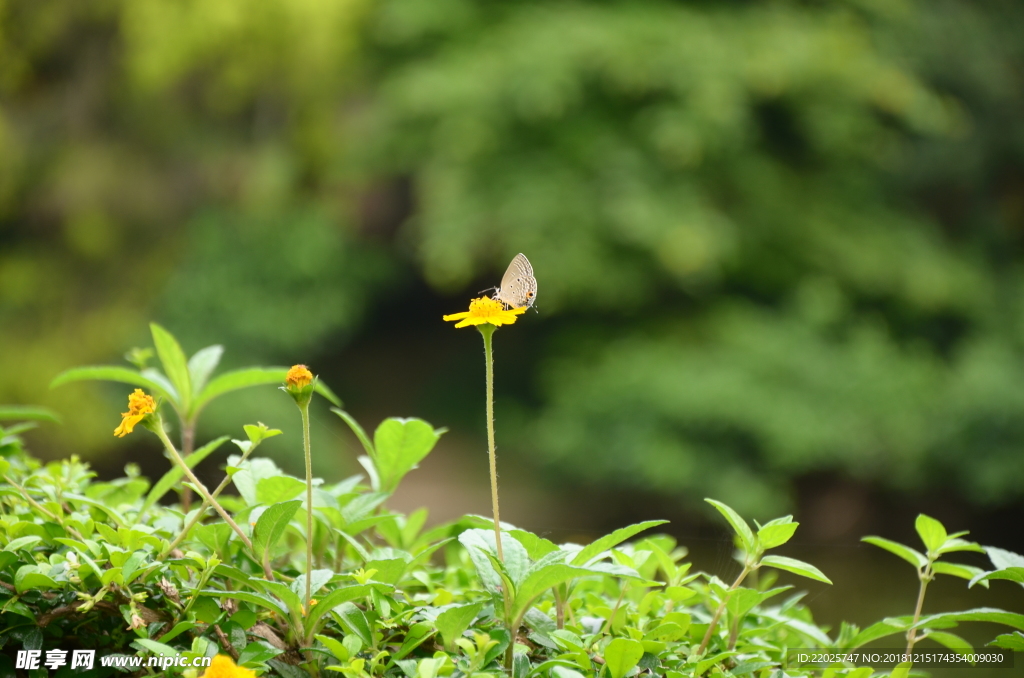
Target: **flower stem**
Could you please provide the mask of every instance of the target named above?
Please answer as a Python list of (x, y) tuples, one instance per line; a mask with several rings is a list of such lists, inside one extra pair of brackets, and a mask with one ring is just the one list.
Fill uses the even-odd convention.
[(713, 635), (715, 628), (733, 593), (739, 586), (751, 571), (750, 565), (745, 564), (743, 569), (735, 581), (729, 589), (726, 595), (720, 603), (713, 616), (708, 628), (696, 654), (699, 656), (705, 651)]
[[(201, 495), (221, 516), (225, 521), (238, 535), (245, 546), (254, 557), (256, 556), (252, 543), (248, 537), (219, 503), (210, 494), (208, 490), (198, 479), (184, 461), (164, 431), (162, 421), (157, 417), (151, 428), (161, 440), (174, 461), (182, 470), (185, 475)], [(272, 580), (273, 576), (268, 566), (263, 569), (267, 579)]]
[[(912, 627), (918, 623), (920, 619), (927, 587), (933, 576), (931, 570), (932, 564), (930, 560), (923, 571), (919, 573), (920, 584), (918, 597), (912, 623)], [(911, 654), (916, 642), (917, 628), (912, 628), (907, 634), (907, 641), (906, 654)]]
[[(168, 554), (185, 538), (192, 528), (201, 520), (210, 504), (204, 498), (204, 500), (194, 516), (175, 539), (171, 542), (161, 555), (162, 557)], [(216, 499), (231, 481), (231, 475), (228, 473), (211, 495), (211, 499)], [(239, 464), (245, 461), (259, 443), (254, 443), (249, 448), (241, 457)]]
[(485, 350), (486, 378), (486, 412), (489, 462), (493, 513), (497, 555), (499, 560), (503, 560), (499, 511), (498, 491), (494, 429), (493, 386), (493, 361), (492, 336), (496, 328), (488, 322), (477, 326), (483, 337)]
[(307, 568), (305, 586), (305, 609), (310, 611), (311, 589), (311, 574), (313, 567), (313, 512), (311, 451), (308, 406), (309, 408), (309, 400), (304, 403), (299, 403), (303, 429), (303, 442), (305, 459), (306, 475), (306, 515), (307, 519), (306, 544)]
[[(186, 458), (192, 454), (194, 445), (195, 422), (181, 418), (182, 456)], [(182, 509), (186, 515), (190, 510), (192, 498), (192, 490), (186, 486), (183, 489), (181, 496)]]
[(28, 492), (27, 489), (6, 475), (1, 475), (2, 479), (19, 491), (23, 498), (37, 511), (57, 523), (70, 534), (80, 541), (84, 541), (84, 537), (75, 529), (65, 525), (61, 517), (49, 511), (33, 499)]

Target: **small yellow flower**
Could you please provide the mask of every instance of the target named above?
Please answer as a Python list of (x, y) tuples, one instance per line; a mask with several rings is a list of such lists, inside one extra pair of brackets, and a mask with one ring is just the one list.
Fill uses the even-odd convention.
[(315, 599), (311, 599), (310, 601), (310, 605), (311, 607), (317, 605), (318, 603), (319, 602)]
[(314, 376), (306, 365), (293, 365), (286, 374), (285, 385), (281, 388), (291, 395), (300, 408), (307, 406), (312, 397), (314, 389)]
[(457, 328), (488, 323), (497, 326), (505, 324), (512, 324), (517, 320), (517, 316), (525, 312), (527, 307), (508, 309), (499, 301), (486, 297), (471, 300), (468, 311), (443, 316), (444, 321), (460, 321), (454, 326)]
[(286, 386), (301, 389), (312, 383), (313, 376), (307, 366), (299, 364), (290, 368), (286, 376)]
[(239, 667), (235, 663), (230, 657), (223, 655), (217, 655), (212, 661), (210, 666), (205, 671), (201, 678), (256, 678), (254, 671)]
[(118, 437), (123, 437), (133, 431), (134, 426), (151, 413), (155, 412), (156, 406), (154, 399), (149, 395), (145, 394), (142, 389), (136, 389), (133, 393), (129, 395), (129, 411), (122, 414), (123, 419), (121, 423), (114, 431), (114, 435)]

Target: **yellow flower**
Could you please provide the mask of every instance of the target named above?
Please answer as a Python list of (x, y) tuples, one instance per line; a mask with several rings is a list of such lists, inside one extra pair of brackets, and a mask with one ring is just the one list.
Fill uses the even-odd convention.
[(230, 657), (223, 655), (217, 655), (212, 661), (210, 666), (205, 671), (201, 678), (256, 678), (254, 671), (244, 668), (238, 667)]
[(319, 602), (315, 599), (311, 599), (310, 601), (310, 605), (311, 607), (317, 605), (318, 603)]
[(488, 323), (497, 326), (514, 323), (519, 315), (527, 311), (527, 306), (507, 310), (501, 302), (487, 297), (476, 299), (470, 301), (469, 311), (442, 316), (444, 321), (460, 321), (454, 326), (457, 328)]
[(118, 437), (123, 437), (133, 431), (134, 426), (151, 413), (155, 412), (156, 406), (154, 399), (149, 395), (145, 394), (141, 389), (135, 389), (134, 393), (129, 395), (129, 411), (122, 414), (123, 419), (121, 423), (115, 430), (114, 435)]
[(313, 376), (309, 369), (304, 365), (295, 365), (289, 369), (286, 378), (286, 386), (293, 388), (301, 389), (307, 386), (312, 382)]

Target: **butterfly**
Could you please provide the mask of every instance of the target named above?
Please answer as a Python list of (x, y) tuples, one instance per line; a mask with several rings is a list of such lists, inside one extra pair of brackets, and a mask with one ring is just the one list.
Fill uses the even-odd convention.
[(523, 254), (519, 253), (511, 261), (502, 278), (500, 285), (496, 290), (492, 298), (502, 302), (508, 307), (517, 308), (525, 306), (532, 306), (535, 301), (537, 293), (537, 282), (534, 276), (532, 265)]

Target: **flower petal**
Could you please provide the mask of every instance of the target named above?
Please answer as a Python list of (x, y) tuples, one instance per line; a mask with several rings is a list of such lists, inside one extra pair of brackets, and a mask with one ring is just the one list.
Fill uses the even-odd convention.
[(118, 437), (123, 437), (133, 431), (135, 425), (144, 418), (145, 418), (146, 414), (140, 414), (132, 415), (124, 416), (121, 424), (114, 430), (114, 435)]

